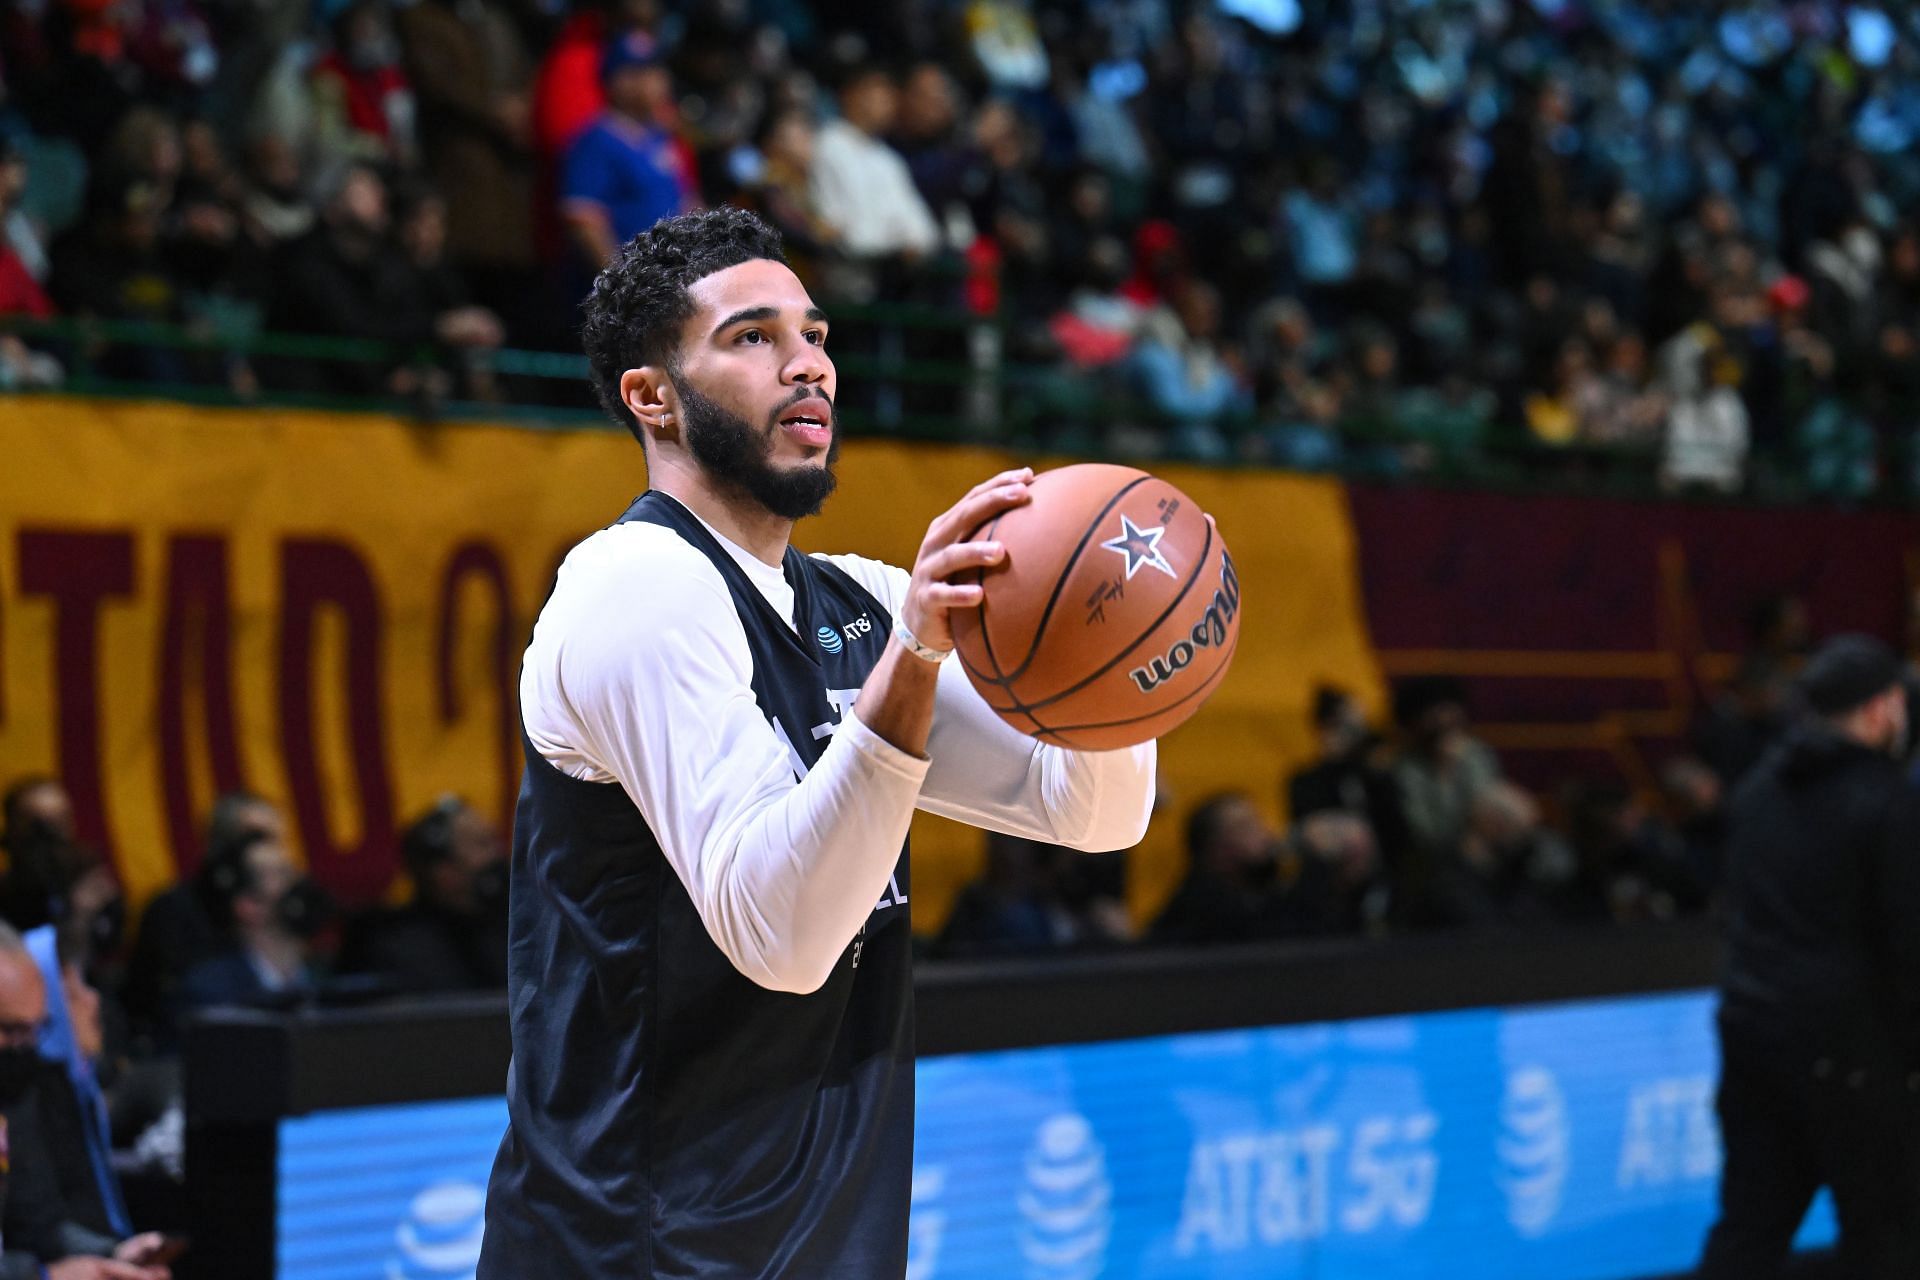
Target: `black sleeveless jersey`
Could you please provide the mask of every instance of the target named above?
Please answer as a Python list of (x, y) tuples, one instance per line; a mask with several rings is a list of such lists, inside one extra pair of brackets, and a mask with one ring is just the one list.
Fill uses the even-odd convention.
[[(511, 875), (509, 986), (513, 1057), (507, 1085), (510, 1121), (491, 1176), (478, 1280), (649, 1280), (667, 1277), (895, 1279), (905, 1270), (913, 1127), (913, 1029), (906, 849), (892, 886), (821, 990), (805, 996), (764, 989), (741, 974), (715, 944), (641, 814), (620, 786), (568, 778), (525, 743), (526, 770), (516, 813)], [(753, 656), (752, 692), (800, 770), (813, 767), (840, 717), (827, 693), (860, 688), (880, 656), (894, 624), (880, 602), (839, 568), (788, 549), (783, 570), (796, 595), (796, 635), (698, 519), (665, 495), (646, 493), (620, 519), (665, 525), (707, 556), (727, 584)]]

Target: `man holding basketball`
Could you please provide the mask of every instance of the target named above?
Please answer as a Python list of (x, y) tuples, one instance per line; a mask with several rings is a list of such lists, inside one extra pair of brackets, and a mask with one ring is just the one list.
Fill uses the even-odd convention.
[(966, 533), (1029, 499), (1025, 470), (988, 479), (931, 524), (911, 573), (857, 557), (807, 558), (787, 546), (793, 522), (818, 510), (833, 488), (835, 370), (824, 349), (828, 322), (782, 259), (778, 236), (751, 214), (723, 208), (665, 220), (627, 245), (600, 276), (586, 305), (585, 344), (602, 404), (643, 443), (651, 488), (614, 523), (571, 551), (533, 633), (520, 684), (528, 763), (514, 826), (509, 977), (514, 1059), (508, 1082), (510, 1121), (491, 1178), (479, 1280), (531, 1277), (898, 1277), (905, 1271), (913, 1121), (913, 1025), (905, 836), (915, 806), (1000, 831), (1094, 851), (1128, 846), (1142, 835), (1153, 793), (1154, 745), (1092, 755), (1041, 745), (1001, 723), (946, 654), (952, 612), (979, 607), (981, 588), (951, 578), (1000, 561), (1005, 552)]

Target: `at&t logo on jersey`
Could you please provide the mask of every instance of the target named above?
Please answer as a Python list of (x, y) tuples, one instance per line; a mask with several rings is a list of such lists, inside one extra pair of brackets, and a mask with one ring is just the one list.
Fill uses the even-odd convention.
[(844, 647), (844, 643), (838, 631), (831, 627), (823, 625), (817, 629), (816, 638), (821, 647), (830, 654), (839, 654)]

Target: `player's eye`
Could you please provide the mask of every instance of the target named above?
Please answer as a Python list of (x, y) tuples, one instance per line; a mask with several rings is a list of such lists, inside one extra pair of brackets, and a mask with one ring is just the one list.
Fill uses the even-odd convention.
[(765, 335), (761, 330), (751, 329), (743, 332), (737, 336), (736, 342), (748, 345), (758, 345), (764, 343)]
[(806, 331), (804, 336), (809, 343), (816, 346), (825, 346), (827, 335), (825, 329), (811, 329)]

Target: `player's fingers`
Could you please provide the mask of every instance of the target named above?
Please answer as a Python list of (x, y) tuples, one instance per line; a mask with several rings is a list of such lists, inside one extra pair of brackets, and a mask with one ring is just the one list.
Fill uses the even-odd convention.
[(923, 545), (923, 552), (954, 543), (967, 537), (995, 515), (1031, 501), (1031, 488), (1023, 482), (1014, 481), (996, 487), (984, 489), (970, 495), (934, 522)]
[(961, 608), (972, 608), (980, 606), (984, 596), (984, 588), (977, 584), (934, 582), (924, 587), (924, 598), (928, 608), (943, 611)]
[(952, 541), (977, 527), (979, 519), (967, 515), (974, 509), (971, 505), (984, 496), (992, 493), (1026, 487), (1031, 482), (1032, 470), (1024, 467), (1001, 472), (995, 476), (974, 486), (961, 500), (935, 520), (929, 527), (928, 543)]
[(922, 560), (922, 568), (925, 577), (932, 580), (946, 579), (956, 572), (998, 564), (1005, 558), (1005, 549), (1001, 543), (990, 541), (956, 543), (931, 553)]
[(1006, 470), (974, 486), (962, 500), (973, 497), (988, 490), (1012, 483), (1026, 483), (1032, 480), (1033, 472), (1030, 466)]

